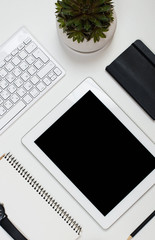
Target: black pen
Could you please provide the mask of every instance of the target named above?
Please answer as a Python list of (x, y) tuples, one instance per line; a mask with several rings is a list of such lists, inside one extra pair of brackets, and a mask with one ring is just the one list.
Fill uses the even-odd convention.
[(129, 240), (133, 238), (147, 223), (155, 216), (155, 211), (153, 211), (141, 224), (137, 227), (133, 233), (131, 233), (127, 240)]

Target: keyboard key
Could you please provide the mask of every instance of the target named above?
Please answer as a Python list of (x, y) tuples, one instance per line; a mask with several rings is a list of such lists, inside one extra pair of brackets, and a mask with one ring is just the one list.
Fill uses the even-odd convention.
[(32, 88), (32, 84), (28, 81), (28, 82), (25, 83), (27, 84), (24, 84), (24, 88), (28, 91)]
[(1, 61), (0, 64), (0, 68), (4, 66), (5, 65), (5, 61)]
[(35, 58), (39, 58), (45, 63), (47, 63), (49, 59), (43, 52), (42, 50), (38, 49), (35, 51), (34, 51), (33, 55)]
[(4, 107), (0, 106), (0, 116), (4, 115), (4, 114), (6, 111)]
[(51, 84), (51, 83), (50, 79), (46, 77), (43, 81), (47, 86)]
[(61, 70), (59, 68), (55, 68), (54, 71), (58, 77), (61, 73)]
[(10, 109), (13, 105), (9, 100), (7, 101), (6, 101), (4, 105), (6, 108), (6, 109)]
[(53, 62), (50, 61), (50, 62), (37, 73), (37, 75), (41, 78), (45, 77), (53, 68), (54, 66)]
[(6, 100), (10, 95), (11, 94), (7, 91), (5, 90), (1, 92), (1, 95), (4, 100)]
[(34, 75), (36, 72), (37, 71), (35, 67), (33, 66), (29, 68), (28, 71), (30, 75)]
[(26, 73), (22, 74), (21, 78), (25, 81), (26, 81), (30, 78), (29, 74), (25, 72)]
[(34, 98), (36, 97), (41, 93), (38, 91), (34, 88), (30, 93)]
[(30, 66), (24, 61), (20, 64), (20, 68), (24, 71)]
[(2, 78), (6, 76), (7, 74), (7, 72), (3, 69), (1, 70), (0, 71), (0, 77), (2, 77)]
[(13, 56), (9, 55), (5, 57), (5, 61), (7, 62), (11, 60), (13, 58), (11, 57)]
[(24, 51), (20, 52), (19, 57), (23, 60), (27, 57), (27, 53), (23, 50)]
[(36, 76), (35, 76), (31, 78), (31, 81), (34, 85), (40, 81), (38, 77)]
[(30, 56), (26, 58), (27, 63), (31, 65), (35, 60), (33, 56), (30, 55)]
[(48, 75), (49, 79), (50, 78), (54, 75), (54, 72), (52, 70)]
[(7, 81), (9, 81), (9, 83), (11, 83), (15, 80), (15, 76), (10, 73), (10, 75), (9, 73), (6, 77)]
[(12, 58), (12, 63), (16, 66), (22, 61), (17, 57), (16, 56), (13, 60)]
[(29, 38), (27, 38), (24, 40), (24, 44), (26, 44), (26, 45), (31, 42), (31, 38), (27, 37)]
[(20, 98), (16, 95), (18, 94), (13, 94), (10, 98), (13, 103), (16, 103), (19, 99)]
[(53, 75), (51, 78), (52, 82), (53, 81), (58, 77), (55, 75)]
[(9, 86), (8, 89), (8, 90), (11, 94), (15, 92), (17, 88), (16, 88), (14, 84), (13, 84)]
[(4, 80), (3, 79), (0, 83), (0, 87), (3, 89), (4, 89), (8, 86), (8, 82)]
[(5, 67), (5, 69), (9, 71), (9, 72), (13, 70), (14, 68), (14, 66), (10, 63), (8, 63)]
[(33, 42), (32, 42), (25, 48), (26, 52), (28, 52), (30, 54), (32, 52), (37, 48), (36, 44)]
[(22, 88), (20, 88), (17, 92), (17, 94), (21, 97), (23, 97), (26, 93), (26, 91)]
[(18, 49), (14, 49), (16, 50), (13, 50), (11, 54), (13, 55), (11, 56), (15, 56), (18, 52)]
[(21, 73), (21, 71), (18, 67), (14, 69), (13, 72), (16, 77), (18, 77)]
[(43, 65), (42, 61), (38, 60), (34, 65), (38, 70), (43, 66)]
[(25, 46), (22, 42), (18, 47), (18, 50), (22, 50)]
[(27, 94), (23, 99), (28, 105), (33, 99)]
[(41, 82), (37, 85), (38, 90), (41, 92), (46, 88), (44, 84)]
[(21, 86), (22, 86), (23, 82), (23, 81), (19, 78), (15, 80), (14, 83), (18, 88)]

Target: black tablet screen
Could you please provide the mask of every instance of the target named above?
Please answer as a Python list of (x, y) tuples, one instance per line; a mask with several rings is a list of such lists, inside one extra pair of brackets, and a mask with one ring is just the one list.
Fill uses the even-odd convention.
[(34, 142), (42, 149), (42, 150), (62, 171), (78, 188), (98, 209), (104, 216), (108, 214), (123, 198), (155, 168), (155, 159), (150, 153), (130, 132), (107, 108), (91, 91), (89, 91), (76, 103)]

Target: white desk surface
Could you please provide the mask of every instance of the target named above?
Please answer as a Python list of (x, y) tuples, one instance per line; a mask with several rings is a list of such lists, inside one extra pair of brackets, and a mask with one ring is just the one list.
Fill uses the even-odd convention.
[[(93, 78), (130, 117), (139, 125), (143, 122), (143, 115), (140, 108), (135, 102), (105, 71), (105, 67), (110, 63), (124, 50), (133, 42), (137, 39), (141, 39), (155, 54), (155, 16), (154, 12), (155, 6), (155, 1), (151, 0), (147, 1), (143, 0), (114, 0), (115, 9), (117, 16), (117, 28), (112, 42), (107, 49), (91, 54), (79, 54), (64, 47), (59, 40), (56, 30), (55, 21), (55, 10), (54, 1), (46, 0), (0, 0), (0, 45), (22, 26), (26, 26), (30, 31), (38, 40), (54, 57), (66, 70), (66, 76), (61, 80), (42, 98), (33, 106), (0, 136), (0, 154), (10, 151), (35, 175), (39, 177), (41, 184), (48, 181), (55, 182), (57, 193), (64, 207), (68, 208), (73, 215), (83, 227), (83, 232), (80, 240), (112, 240), (110, 239), (120, 240), (127, 239), (128, 235), (155, 209), (155, 186), (150, 190), (132, 207), (108, 230), (103, 230), (85, 211), (53, 178), (26, 149), (21, 143), (21, 139), (26, 132), (31, 128), (61, 100), (71, 91), (84, 79), (89, 76)], [(135, 238), (135, 240), (144, 239), (154, 240), (155, 234), (155, 222), (153, 219)]]

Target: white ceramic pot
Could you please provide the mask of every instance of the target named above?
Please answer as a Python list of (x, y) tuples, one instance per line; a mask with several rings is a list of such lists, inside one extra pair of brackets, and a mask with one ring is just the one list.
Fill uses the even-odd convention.
[(61, 40), (62, 41), (69, 47), (74, 50), (83, 53), (89, 53), (94, 52), (106, 47), (111, 41), (115, 32), (117, 23), (116, 15), (114, 11), (114, 20), (111, 24), (108, 32), (105, 32), (106, 36), (106, 38), (100, 38), (100, 41), (95, 43), (94, 44), (94, 40), (92, 39), (89, 41), (88, 41), (85, 39), (82, 43), (78, 43), (76, 40), (75, 43), (72, 39), (68, 38), (67, 34), (62, 32), (64, 30), (59, 28), (59, 23), (56, 21), (57, 28), (58, 34)]

